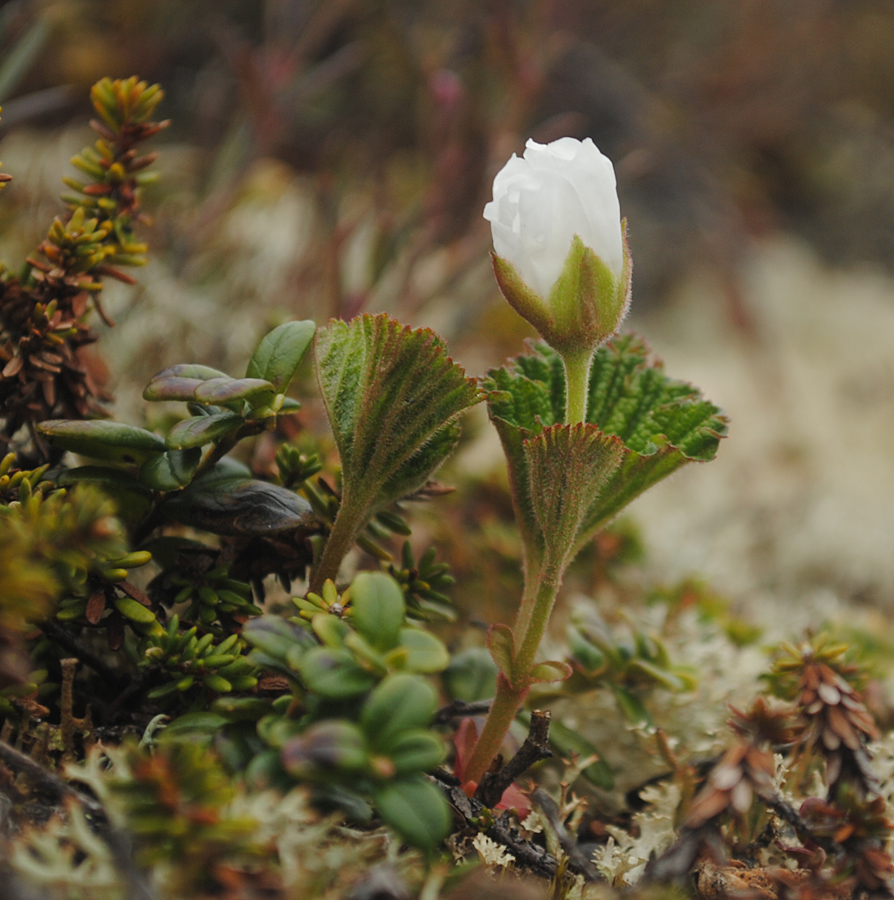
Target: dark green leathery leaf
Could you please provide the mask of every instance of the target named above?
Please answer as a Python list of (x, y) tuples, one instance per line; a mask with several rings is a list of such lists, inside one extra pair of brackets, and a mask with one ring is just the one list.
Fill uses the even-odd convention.
[(138, 464), (143, 462), (151, 456), (166, 449), (164, 440), (154, 433), (139, 427), (117, 422), (102, 420), (47, 420), (37, 425), (38, 430), (47, 437), (54, 446), (95, 459)]
[(445, 798), (439, 789), (422, 775), (415, 775), (384, 783), (377, 787), (374, 794), (374, 802), (382, 818), (408, 842), (425, 850), (432, 850), (448, 835), (451, 824), (451, 814)]
[(233, 412), (221, 412), (210, 415), (204, 415), (196, 416), (185, 419), (173, 426), (166, 439), (166, 443), (169, 448), (183, 450), (204, 445), (213, 442), (227, 434), (231, 433), (245, 423), (243, 417)]
[(166, 369), (153, 376), (143, 393), (143, 398), (150, 401), (192, 401), (195, 397), (195, 391), (205, 382), (212, 379), (227, 378), (226, 374), (210, 367), (196, 364), (180, 364)]
[(180, 494), (169, 497), (162, 507), (164, 515), (182, 523), (224, 535), (263, 536), (301, 528), (312, 528), (318, 523), (307, 500), (281, 486), (255, 480), (247, 480), (235, 483), (224, 479), (222, 482), (194, 482)]
[(201, 449), (197, 447), (189, 450), (178, 450), (168, 451), (153, 457), (145, 462), (140, 471), (140, 478), (143, 483), (154, 490), (167, 492), (177, 490), (189, 484), (196, 471), (201, 460)]
[(381, 572), (363, 572), (356, 576), (350, 588), (351, 601), (353, 610), (352, 624), (360, 634), (364, 636), (371, 645), (379, 650), (387, 650), (394, 646), (404, 621), (405, 605), (402, 591), (393, 578)]
[(276, 391), (273, 385), (265, 379), (253, 378), (233, 379), (225, 376), (220, 378), (211, 379), (198, 386), (194, 394), (194, 399), (199, 402), (224, 406), (237, 401), (254, 400), (265, 397), (271, 398), (275, 395)]
[(260, 341), (249, 362), (246, 372), (246, 379), (264, 379), (272, 384), (276, 393), (284, 393), (313, 340), (316, 328), (312, 320), (286, 322), (271, 331)]
[(376, 747), (385, 747), (393, 737), (409, 729), (426, 727), (430, 723), (437, 707), (437, 696), (433, 687), (422, 677), (407, 673), (397, 673), (388, 676), (378, 684), (364, 704), (360, 717), (360, 723)]

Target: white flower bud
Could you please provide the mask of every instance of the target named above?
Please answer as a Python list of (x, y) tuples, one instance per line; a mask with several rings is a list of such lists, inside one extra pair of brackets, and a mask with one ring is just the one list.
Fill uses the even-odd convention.
[(494, 267), (499, 286), (510, 303), (559, 352), (592, 350), (616, 332), (629, 304), (630, 268), (613, 166), (588, 137), (583, 142), (567, 136), (544, 146), (529, 139), (522, 159), (514, 155), (494, 179), (493, 200), (485, 206), (484, 217), (491, 222), (494, 247)]
[(513, 155), (494, 179), (493, 200), (484, 207), (484, 216), (491, 224), (495, 253), (513, 265), (524, 282), (545, 299), (561, 274), (575, 235), (599, 257), (617, 279), (621, 278), (624, 263), (620, 208), (612, 162), (601, 153), (589, 137), (582, 141), (565, 136), (544, 146), (528, 139), (523, 158)]

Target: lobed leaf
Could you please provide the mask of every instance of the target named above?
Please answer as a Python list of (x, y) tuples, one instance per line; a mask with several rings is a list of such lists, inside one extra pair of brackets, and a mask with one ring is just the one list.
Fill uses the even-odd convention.
[[(702, 398), (693, 386), (665, 376), (661, 363), (650, 358), (648, 346), (637, 336), (624, 335), (597, 349), (590, 375), (586, 426), (575, 438), (567, 427), (555, 429), (564, 420), (565, 380), (561, 357), (543, 342), (532, 343), (530, 353), (513, 359), (508, 366), (489, 372), (483, 386), (488, 390), (489, 414), (500, 435), (509, 464), (514, 503), (526, 548), (541, 546), (567, 514), (556, 520), (557, 503), (567, 504), (571, 473), (564, 477), (561, 472), (575, 460), (574, 484), (590, 496), (581, 498), (583, 510), (573, 547), (574, 552), (602, 526), (637, 496), (687, 462), (712, 460), (729, 422), (718, 408)], [(601, 472), (601, 483), (587, 485), (587, 468)], [(608, 464), (612, 445), (619, 455), (613, 468)], [(566, 486), (557, 490), (557, 479), (566, 478)], [(606, 466), (594, 465), (598, 456), (603, 456)]]

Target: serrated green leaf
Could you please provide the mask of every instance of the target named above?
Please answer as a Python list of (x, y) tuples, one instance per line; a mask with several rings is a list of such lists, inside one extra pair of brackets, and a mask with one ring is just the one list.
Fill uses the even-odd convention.
[(233, 412), (223, 412), (206, 416), (194, 416), (181, 421), (174, 425), (166, 439), (167, 448), (185, 450), (211, 443), (240, 427), (244, 422), (243, 417)]
[(127, 424), (102, 420), (47, 420), (38, 424), (37, 429), (48, 438), (54, 446), (91, 458), (136, 464), (143, 462), (151, 456), (166, 449), (164, 440), (148, 430)]
[(201, 449), (197, 447), (189, 450), (173, 450), (158, 455), (146, 461), (140, 471), (140, 478), (143, 483), (154, 490), (166, 492), (177, 490), (189, 484), (197, 469), (202, 457)]
[(582, 523), (598, 500), (602, 488), (621, 461), (624, 447), (618, 438), (604, 435), (595, 425), (552, 425), (522, 443), (523, 463), (527, 473), (530, 505), (526, 526), (545, 554), (560, 567), (564, 567), (581, 535)]
[[(620, 462), (588, 501), (576, 532), (575, 553), (596, 531), (639, 494), (687, 462), (711, 460), (727, 427), (727, 419), (716, 406), (702, 399), (692, 386), (666, 377), (659, 362), (651, 361), (646, 343), (632, 335), (622, 336), (597, 349), (590, 374), (587, 425), (596, 427), (606, 439), (621, 439)], [(545, 495), (532, 493), (529, 457), (534, 445), (528, 443), (564, 419), (565, 383), (561, 357), (543, 342), (535, 342), (527, 355), (517, 357), (506, 367), (489, 372), (483, 386), (490, 391), (488, 402), (490, 416), (499, 432), (509, 464), (514, 504), (527, 549), (545, 540), (541, 525), (547, 506)]]
[(456, 435), (449, 423), (480, 399), (475, 380), (466, 377), (464, 371), (448, 357), (442, 340), (430, 329), (413, 330), (383, 315), (364, 315), (348, 323), (335, 321), (317, 331), (314, 347), (319, 383), (342, 462), (343, 492), (342, 507), (360, 503), (370, 516), (375, 508), (421, 487), (454, 447)]
[(448, 834), (451, 826), (451, 814), (445, 798), (437, 788), (422, 775), (402, 778), (376, 787), (374, 801), (382, 818), (409, 843), (424, 850), (434, 849)]
[(209, 379), (228, 378), (224, 373), (210, 367), (194, 364), (180, 364), (166, 369), (154, 375), (143, 392), (143, 399), (150, 401), (193, 401), (196, 389)]
[(299, 365), (312, 343), (316, 329), (315, 322), (308, 320), (284, 323), (271, 331), (260, 341), (249, 362), (246, 372), (246, 378), (264, 379), (272, 384), (276, 393), (285, 393)]

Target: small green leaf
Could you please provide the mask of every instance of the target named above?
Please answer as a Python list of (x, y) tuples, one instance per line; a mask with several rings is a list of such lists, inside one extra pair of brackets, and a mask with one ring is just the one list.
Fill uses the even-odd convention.
[(448, 835), (451, 825), (451, 814), (445, 798), (437, 787), (421, 775), (401, 778), (378, 786), (374, 794), (374, 801), (382, 818), (409, 843), (424, 850), (432, 850)]
[(102, 420), (47, 420), (38, 424), (38, 431), (47, 436), (54, 446), (91, 458), (136, 464), (141, 463), (154, 454), (166, 450), (164, 440), (148, 430), (122, 423)]
[(249, 362), (246, 372), (246, 378), (264, 379), (272, 384), (276, 393), (285, 393), (300, 363), (312, 343), (316, 329), (315, 322), (308, 320), (287, 322), (275, 328), (260, 341)]
[(210, 367), (193, 364), (181, 364), (166, 369), (153, 376), (143, 393), (143, 398), (148, 401), (190, 401), (194, 399), (196, 389), (208, 380), (228, 377), (224, 373)]
[(287, 653), (294, 647), (298, 646), (307, 649), (316, 648), (316, 642), (306, 630), (278, 616), (271, 614), (248, 620), (242, 630), (242, 635), (250, 645), (280, 661), (284, 667)]
[(415, 672), (426, 674), (431, 674), (444, 670), (450, 662), (450, 655), (444, 643), (434, 635), (419, 628), (405, 627), (400, 630), (399, 637), (399, 645), (407, 651), (406, 668)]
[[(568, 758), (575, 754), (581, 758), (599, 756), (597, 747), (574, 730), (567, 727), (558, 719), (553, 719), (550, 726), (550, 743), (562, 756)], [(615, 783), (614, 774), (609, 766), (600, 757), (582, 772), (583, 776), (596, 786), (604, 790), (613, 790)], [(526, 726), (530, 726), (530, 713), (522, 712), (518, 717)]]
[(572, 669), (567, 663), (558, 661), (545, 661), (536, 665), (532, 670), (527, 680), (531, 683), (554, 683), (563, 681), (570, 677), (572, 673)]
[(492, 698), (496, 690), (496, 678), (498, 670), (488, 651), (482, 647), (471, 647), (454, 654), (442, 677), (450, 697), (467, 702)]
[(374, 689), (364, 704), (360, 716), (360, 723), (375, 748), (384, 748), (399, 734), (410, 729), (423, 728), (429, 724), (437, 707), (437, 695), (433, 687), (421, 677), (407, 673), (397, 673), (388, 676)]
[(351, 722), (342, 720), (331, 720), (318, 723), (302, 734), (286, 742), (281, 750), (280, 759), (285, 770), (296, 777), (313, 777), (316, 771), (337, 770), (348, 772), (362, 771), (369, 766), (369, 754), (363, 732)]
[(197, 734), (213, 735), (228, 723), (228, 719), (214, 712), (198, 711), (184, 714), (165, 727), (162, 733), (162, 741), (167, 737), (182, 736), (193, 736)]
[(188, 450), (177, 450), (165, 452), (146, 461), (141, 468), (140, 477), (143, 483), (154, 490), (166, 492), (177, 490), (189, 484), (197, 469), (202, 457), (200, 447)]
[(339, 617), (326, 612), (321, 612), (314, 615), (311, 621), (312, 628), (324, 646), (336, 649), (343, 647), (347, 636), (352, 633), (349, 625)]
[(606, 670), (606, 664), (605, 655), (601, 649), (586, 639), (579, 629), (573, 627), (568, 629), (568, 637), (569, 647), (573, 656), (574, 660), (589, 677), (600, 675)]
[(319, 647), (306, 653), (301, 661), (299, 672), (308, 689), (330, 699), (346, 699), (366, 693), (376, 682), (375, 676), (360, 666), (349, 651)]
[(357, 631), (374, 647), (381, 651), (387, 651), (396, 644), (400, 629), (404, 622), (405, 608), (403, 593), (394, 579), (382, 572), (362, 572), (356, 576), (351, 585), (350, 592), (353, 614), (352, 622)]
[(151, 610), (129, 597), (125, 596), (116, 596), (114, 600), (114, 606), (122, 616), (131, 621), (140, 624), (151, 624), (157, 622), (156, 616)]
[(635, 658), (627, 665), (628, 672), (640, 674), (656, 684), (668, 690), (675, 691), (683, 691), (686, 687), (686, 682), (671, 671), (654, 664), (646, 659)]
[(490, 626), (487, 633), (486, 646), (499, 670), (512, 682), (515, 655), (513, 630), (506, 624), (499, 623)]
[(395, 768), (395, 774), (399, 776), (419, 772), (430, 771), (443, 762), (446, 752), (444, 742), (434, 734), (428, 731), (418, 730), (400, 733), (387, 747), (382, 747), (382, 752), (391, 760)]
[(213, 442), (240, 427), (245, 421), (242, 416), (232, 412), (224, 412), (206, 416), (197, 416), (188, 418), (179, 422), (172, 428), (167, 437), (166, 442), (167, 447), (173, 449), (187, 449), (201, 446)]
[(634, 693), (616, 685), (612, 685), (612, 691), (621, 711), (631, 724), (638, 725), (648, 725), (652, 724), (651, 716), (640, 698)]

